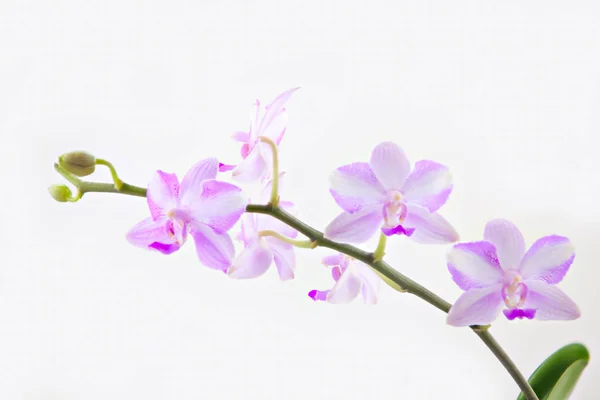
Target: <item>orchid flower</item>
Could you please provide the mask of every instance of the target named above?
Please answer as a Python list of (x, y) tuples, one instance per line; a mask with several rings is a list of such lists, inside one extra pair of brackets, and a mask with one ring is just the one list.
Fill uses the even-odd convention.
[(271, 172), (272, 158), (272, 150), (264, 143), (259, 140), (261, 136), (267, 137), (277, 145), (281, 142), (287, 126), (287, 112), (284, 106), (293, 93), (300, 88), (293, 88), (282, 93), (275, 98), (270, 104), (266, 106), (264, 114), (260, 117), (260, 102), (258, 98), (254, 104), (249, 131), (241, 131), (234, 133), (233, 139), (243, 143), (241, 150), (242, 162), (233, 170), (232, 175), (235, 179), (241, 182), (247, 182), (266, 179)]
[(361, 294), (366, 304), (376, 304), (378, 293), (380, 289), (382, 280), (378, 275), (365, 264), (341, 253), (325, 257), (322, 261), (324, 265), (331, 267), (332, 277), (336, 283), (331, 290), (322, 291), (316, 290), (310, 291), (308, 295), (315, 301), (325, 301), (336, 304), (345, 303), (349, 303)]
[(180, 184), (176, 175), (158, 170), (147, 187), (147, 201), (151, 216), (134, 226), (127, 235), (129, 242), (137, 246), (156, 250), (164, 254), (170, 254), (178, 250), (185, 242), (189, 233), (194, 240), (199, 259), (205, 265), (211, 268), (225, 271), (229, 267), (234, 256), (233, 242), (227, 232), (238, 220), (245, 209), (246, 202), (241, 193), (241, 189), (234, 185), (215, 180), (219, 164), (216, 159), (210, 158), (199, 162), (188, 171)]
[(570, 320), (578, 318), (580, 314), (578, 307), (565, 293), (555, 286), (563, 279), (575, 257), (574, 247), (566, 237), (554, 235), (539, 238), (527, 251), (523, 236), (516, 226), (505, 220), (493, 220), (487, 223), (484, 232), (484, 241), (456, 244), (447, 256), (448, 268), (456, 284), (465, 291), (451, 308), (447, 320), (450, 325), (459, 326), (488, 324), (495, 319), (502, 310), (507, 319), (523, 318), (545, 320)]
[[(293, 279), (296, 262), (292, 244), (285, 242), (270, 234), (277, 234), (284, 238), (293, 239), (299, 234), (296, 230), (271, 216), (260, 214), (249, 214), (243, 216), (241, 222), (242, 229), (237, 238), (243, 243), (244, 248), (227, 272), (230, 277), (238, 279), (246, 279), (255, 278), (264, 274), (274, 261), (281, 281)], [(265, 185), (260, 198), (260, 202), (265, 202), (271, 191), (272, 180)], [(293, 203), (286, 201), (279, 201), (279, 207), (289, 212), (293, 207)], [(280, 173), (279, 180), (283, 177), (284, 173)], [(268, 231), (269, 235), (263, 235)]]
[(458, 234), (446, 220), (436, 212), (447, 200), (453, 187), (451, 174), (446, 166), (427, 160), (418, 161), (412, 171), (409, 162), (401, 148), (393, 142), (384, 142), (374, 148), (369, 163), (359, 162), (343, 166), (334, 171), (330, 178), (330, 191), (337, 204), (345, 210), (326, 227), (325, 236), (333, 240), (355, 243), (365, 242), (379, 230), (387, 236), (404, 234), (421, 243), (450, 243), (458, 240)]

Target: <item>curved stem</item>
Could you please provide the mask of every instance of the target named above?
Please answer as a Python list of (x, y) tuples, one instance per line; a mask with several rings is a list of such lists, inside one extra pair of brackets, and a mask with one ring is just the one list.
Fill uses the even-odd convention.
[(263, 230), (258, 233), (258, 237), (264, 237), (268, 236), (273, 237), (283, 242), (290, 244), (295, 247), (302, 248), (314, 248), (318, 245), (315, 242), (308, 240), (299, 240), (287, 237), (283, 235), (278, 232), (271, 230)]
[(60, 174), (68, 181), (76, 187), (79, 192), (77, 199), (81, 198), (85, 193), (92, 192), (117, 193), (141, 197), (146, 197), (146, 189), (125, 183), (122, 183), (121, 188), (117, 189), (114, 184), (101, 183), (95, 182), (86, 182), (71, 174), (56, 163), (54, 165), (55, 170)]
[[(269, 215), (281, 221), (309, 238), (305, 243), (310, 243), (310, 249), (318, 246), (332, 249), (352, 257), (370, 266), (391, 287), (402, 292), (407, 292), (416, 296), (442, 311), (448, 314), (451, 304), (411, 279), (397, 271), (384, 261), (377, 257), (377, 252), (371, 253), (362, 250), (351, 245), (339, 243), (324, 237), (323, 233), (315, 229), (273, 204), (264, 205), (248, 204), (245, 212)], [(492, 352), (505, 368), (520, 388), (527, 400), (539, 400), (526, 378), (521, 373), (508, 355), (488, 331), (489, 326), (472, 325), (471, 328)], [(115, 185), (111, 184), (91, 182), (84, 182), (61, 168), (58, 164), (54, 164), (55, 169), (80, 191), (80, 196), (88, 192), (95, 192), (118, 193), (142, 197), (146, 197), (146, 189), (124, 183), (120, 190), (116, 189)], [(263, 231), (265, 236), (272, 236), (285, 239), (288, 243), (293, 240), (273, 231)], [(273, 188), (277, 188), (275, 178), (279, 175), (274, 175)], [(278, 200), (277, 191), (274, 189), (275, 196)]]
[(384, 233), (380, 233), (379, 241), (376, 249), (373, 254), (373, 257), (374, 261), (378, 261), (382, 259), (384, 257), (387, 239), (387, 237)]
[(269, 138), (265, 136), (259, 136), (258, 139), (263, 142), (267, 144), (270, 148), (272, 153), (273, 162), (272, 171), (272, 179), (271, 194), (269, 204), (273, 206), (277, 206), (279, 202), (279, 194), (278, 190), (279, 176), (279, 172), (278, 151), (277, 146), (275, 142)]
[(97, 166), (98, 165), (103, 165), (109, 168), (114, 183), (115, 189), (120, 190), (124, 184), (124, 183), (118, 176), (115, 168), (111, 163), (106, 160), (97, 158), (95, 162)]
[[(246, 207), (246, 212), (267, 214), (273, 216), (306, 236), (318, 246), (330, 248), (357, 259), (368, 265), (387, 281), (390, 281), (403, 290), (420, 298), (447, 314), (451, 308), (451, 304), (409, 278), (394, 269), (383, 260), (377, 260), (374, 253), (369, 253), (350, 245), (335, 242), (324, 237), (323, 233), (307, 225), (278, 207), (274, 207), (270, 205), (257, 205), (251, 204)], [(539, 400), (532, 388), (505, 351), (500, 346), (488, 331), (489, 326), (474, 325), (470, 327), (480, 338), (502, 364), (517, 384), (528, 400)]]

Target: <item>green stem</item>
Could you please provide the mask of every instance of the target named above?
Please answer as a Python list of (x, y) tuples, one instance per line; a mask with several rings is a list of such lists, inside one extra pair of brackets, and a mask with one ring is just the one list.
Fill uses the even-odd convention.
[(384, 258), (387, 239), (387, 237), (384, 233), (380, 233), (379, 241), (376, 249), (373, 254), (373, 260), (375, 261), (379, 261)]
[[(323, 233), (304, 223), (282, 209), (272, 204), (264, 205), (248, 204), (245, 212), (265, 214), (274, 217), (309, 238), (305, 243), (311, 243), (308, 247), (313, 248), (318, 246), (332, 249), (354, 258), (370, 266), (388, 284), (394, 289), (415, 295), (443, 312), (448, 313), (451, 308), (451, 304), (393, 268), (383, 260), (377, 258), (377, 250), (373, 253), (367, 252), (350, 245), (336, 242), (324, 237)], [(526, 378), (521, 373), (508, 355), (488, 331), (489, 326), (472, 325), (471, 328), (492, 352), (505, 368), (520, 388), (527, 400), (539, 400)], [(54, 168), (80, 191), (79, 195), (90, 192), (118, 193), (142, 197), (146, 197), (146, 189), (124, 183), (120, 190), (117, 190), (113, 184), (85, 182), (74, 176), (55, 164)], [(275, 232), (269, 231), (262, 231), (268, 233), (263, 236), (285, 237)], [(274, 175), (274, 179), (279, 175)], [(286, 237), (286, 241), (291, 239)], [(276, 189), (273, 193), (277, 194)]]
[(109, 168), (114, 184), (115, 188), (120, 191), (121, 188), (123, 187), (124, 183), (118, 176), (116, 170), (113, 165), (109, 161), (102, 159), (97, 158), (95, 162), (97, 166), (98, 165), (103, 165)]
[(125, 183), (122, 183), (120, 190), (116, 188), (114, 184), (101, 183), (95, 182), (86, 182), (71, 174), (56, 163), (54, 165), (55, 170), (60, 174), (68, 181), (76, 187), (79, 192), (77, 199), (81, 198), (83, 194), (91, 192), (113, 193), (117, 193), (141, 197), (146, 197), (146, 189)]
[(295, 247), (302, 248), (314, 248), (318, 245), (314, 242), (309, 240), (301, 240), (293, 239), (283, 235), (278, 232), (271, 230), (263, 230), (258, 233), (258, 237), (263, 237), (270, 236), (276, 238), (281, 241), (290, 244)]
[(263, 142), (267, 144), (270, 148), (272, 153), (273, 164), (272, 169), (272, 179), (271, 194), (270, 198), (269, 205), (276, 207), (279, 202), (279, 194), (278, 189), (279, 173), (278, 150), (277, 146), (275, 142), (269, 138), (265, 136), (261, 136), (257, 138)]
[[(402, 290), (418, 297), (442, 311), (448, 313), (452, 305), (424, 287), (394, 269), (383, 260), (377, 260), (374, 253), (369, 253), (350, 245), (335, 242), (324, 237), (323, 233), (307, 225), (278, 207), (274, 207), (270, 205), (259, 205), (251, 204), (246, 207), (246, 212), (266, 214), (274, 217), (308, 237), (311, 241), (316, 242), (317, 246), (329, 248), (335, 250), (359, 260), (368, 265), (387, 281), (390, 281)], [(532, 388), (505, 351), (499, 345), (488, 331), (488, 326), (472, 325), (471, 328), (494, 354), (515, 381), (528, 400), (539, 400)]]

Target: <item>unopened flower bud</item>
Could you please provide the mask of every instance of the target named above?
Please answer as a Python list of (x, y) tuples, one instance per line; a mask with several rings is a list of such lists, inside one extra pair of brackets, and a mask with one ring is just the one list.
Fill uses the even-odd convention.
[(91, 174), (95, 171), (96, 161), (95, 157), (88, 153), (80, 151), (75, 151), (64, 154), (59, 157), (59, 163), (60, 167), (74, 175), (79, 177), (83, 177)]
[(69, 201), (72, 197), (72, 193), (70, 189), (66, 185), (62, 184), (56, 184), (49, 187), (48, 186), (48, 190), (50, 194), (56, 201), (61, 202), (65, 202)]

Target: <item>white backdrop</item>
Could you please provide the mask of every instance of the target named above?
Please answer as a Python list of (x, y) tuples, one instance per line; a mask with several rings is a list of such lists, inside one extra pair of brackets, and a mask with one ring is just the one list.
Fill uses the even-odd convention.
[[(600, 126), (600, 5), (593, 1), (395, 1), (381, 2), (304, 0), (300, 2), (182, 1), (4, 1), (0, 2), (0, 114), (2, 198), (0, 236), (0, 399), (17, 399), (512, 399), (519, 389), (496, 359), (469, 330), (445, 326), (445, 315), (414, 297), (384, 290), (377, 306), (315, 304), (306, 296), (309, 289), (327, 289), (331, 278), (320, 262), (327, 250), (299, 250), (297, 280), (280, 284), (274, 270), (254, 281), (235, 281), (199, 265), (191, 242), (175, 255), (164, 256), (133, 247), (123, 238), (129, 228), (148, 214), (144, 199), (90, 193), (77, 204), (57, 204), (46, 193), (47, 185), (64, 182), (51, 168), (58, 154), (81, 148), (114, 162), (124, 180), (143, 186), (157, 168), (182, 174), (196, 161), (211, 156), (236, 163), (240, 147), (229, 138), (232, 132), (248, 127), (249, 107), (257, 96), (266, 101), (287, 88), (302, 86), (289, 103), (290, 123), (282, 145), (282, 164), (288, 172), (286, 197), (299, 205), (303, 219), (321, 229), (340, 211), (328, 192), (327, 176), (338, 165), (367, 159), (375, 144), (390, 139), (401, 145), (412, 160), (434, 159), (451, 167), (456, 189), (442, 210), (466, 241), (479, 239), (489, 218), (507, 217), (520, 227), (529, 243), (552, 232), (570, 237), (577, 247), (577, 258), (561, 287), (579, 304), (583, 316), (575, 322), (497, 321), (491, 330), (527, 376), (553, 351), (570, 342), (583, 342), (591, 348), (592, 360), (572, 398), (594, 399), (598, 391), (600, 336), (599, 279), (600, 236), (598, 131)], [(396, 237), (390, 243), (388, 260), (399, 270), (453, 302), (461, 292), (451, 280), (443, 259), (449, 246), (424, 246)], [(108, 181), (109, 174), (100, 170), (96, 178)]]

